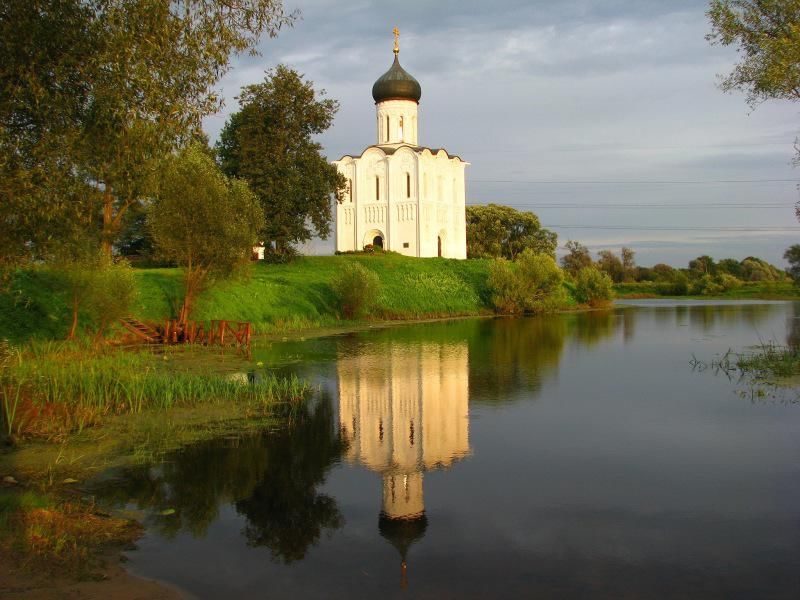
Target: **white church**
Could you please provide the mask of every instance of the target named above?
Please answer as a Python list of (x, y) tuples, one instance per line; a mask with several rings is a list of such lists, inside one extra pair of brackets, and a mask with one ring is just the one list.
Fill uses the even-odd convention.
[(394, 61), (390, 69), (374, 83), (372, 93), (376, 106), (377, 144), (368, 147), (358, 156), (347, 155), (333, 163), (348, 181), (344, 196), (336, 206), (336, 251), (359, 251), (370, 245), (409, 256), (466, 259), (465, 194), (465, 167), (470, 164), (444, 150), (427, 148), (418, 144), (418, 107), (421, 96), (421, 85), (399, 65), (398, 31), (395, 27)]

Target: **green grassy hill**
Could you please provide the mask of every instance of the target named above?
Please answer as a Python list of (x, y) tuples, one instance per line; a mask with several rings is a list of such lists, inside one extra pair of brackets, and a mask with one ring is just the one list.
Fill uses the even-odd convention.
[[(200, 321), (215, 319), (251, 321), (259, 333), (305, 328), (341, 325), (330, 283), (339, 269), (349, 261), (356, 261), (379, 274), (381, 289), (373, 316), (379, 319), (411, 319), (481, 314), (489, 311), (489, 292), (486, 286), (490, 261), (409, 258), (392, 254), (376, 255), (349, 255), (322, 257), (302, 257), (287, 265), (254, 264), (248, 267), (243, 278), (221, 282), (202, 295), (195, 308), (193, 318)], [(21, 341), (32, 337), (45, 339), (62, 338), (67, 334), (69, 308), (68, 300), (60, 288), (57, 275), (43, 268), (17, 272), (9, 289), (0, 293), (0, 337)], [(178, 269), (137, 269), (140, 293), (132, 314), (144, 320), (161, 320), (175, 315), (180, 296), (181, 274)]]

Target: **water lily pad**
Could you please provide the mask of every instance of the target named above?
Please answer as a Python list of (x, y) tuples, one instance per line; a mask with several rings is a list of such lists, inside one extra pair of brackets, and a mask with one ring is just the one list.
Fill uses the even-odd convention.
[(71, 484), (78, 483), (78, 480), (73, 478), (65, 478), (62, 483), (65, 484)]
[(175, 514), (175, 509), (169, 508), (164, 510), (160, 511), (159, 515), (163, 516), (167, 516)]

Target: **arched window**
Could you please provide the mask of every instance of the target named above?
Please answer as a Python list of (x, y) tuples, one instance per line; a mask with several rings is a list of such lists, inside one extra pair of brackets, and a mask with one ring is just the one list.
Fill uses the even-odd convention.
[(385, 141), (389, 142), (390, 136), (390, 119), (388, 115), (386, 117), (386, 128)]
[(349, 202), (353, 203), (353, 183), (352, 179), (348, 179), (348, 192)]
[(406, 173), (406, 184), (407, 198), (411, 198), (411, 182), (410, 173)]
[(401, 142), (404, 141), (404, 120), (402, 116), (401, 115), (399, 122), (399, 138)]
[(375, 176), (375, 201), (380, 200), (380, 180), (379, 176)]

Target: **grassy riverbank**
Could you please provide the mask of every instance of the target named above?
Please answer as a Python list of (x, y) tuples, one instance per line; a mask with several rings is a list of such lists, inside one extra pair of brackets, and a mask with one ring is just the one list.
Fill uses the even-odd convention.
[[(418, 259), (388, 254), (301, 257), (287, 265), (252, 264), (247, 267), (243, 277), (219, 283), (201, 295), (196, 304), (193, 318), (201, 322), (219, 318), (252, 322), (258, 335), (312, 329), (349, 327), (357, 324), (341, 319), (331, 282), (348, 263), (357, 262), (375, 273), (380, 281), (380, 289), (370, 320), (408, 320), (489, 314), (493, 312), (488, 279), (491, 260)], [(17, 344), (32, 339), (65, 339), (69, 327), (70, 303), (57, 272), (44, 269), (29, 269), (15, 273), (10, 284), (0, 291), (0, 337)], [(172, 268), (136, 269), (139, 295), (131, 314), (143, 320), (160, 321), (176, 315), (181, 295), (181, 270)], [(720, 295), (696, 297), (735, 299), (800, 299), (800, 290), (789, 282), (744, 283)], [(644, 282), (614, 285), (617, 297), (663, 297), (657, 283)], [(570, 308), (575, 306), (572, 284), (565, 284)], [(82, 323), (91, 330), (94, 326), (87, 315), (83, 315)]]
[[(330, 282), (348, 262), (356, 261), (377, 274), (380, 280), (380, 291), (371, 316), (375, 319), (402, 320), (474, 315), (492, 311), (487, 283), (490, 261), (409, 258), (394, 254), (300, 257), (288, 265), (253, 264), (248, 267), (242, 278), (220, 283), (200, 296), (193, 317), (200, 321), (220, 318), (252, 322), (258, 334), (343, 325)], [(0, 293), (0, 336), (16, 342), (32, 339), (64, 339), (68, 330), (70, 305), (60, 286), (57, 274), (42, 268), (17, 272), (9, 289)], [(181, 292), (181, 272), (177, 269), (136, 269), (140, 294), (131, 314), (145, 320), (161, 320), (175, 315)]]

